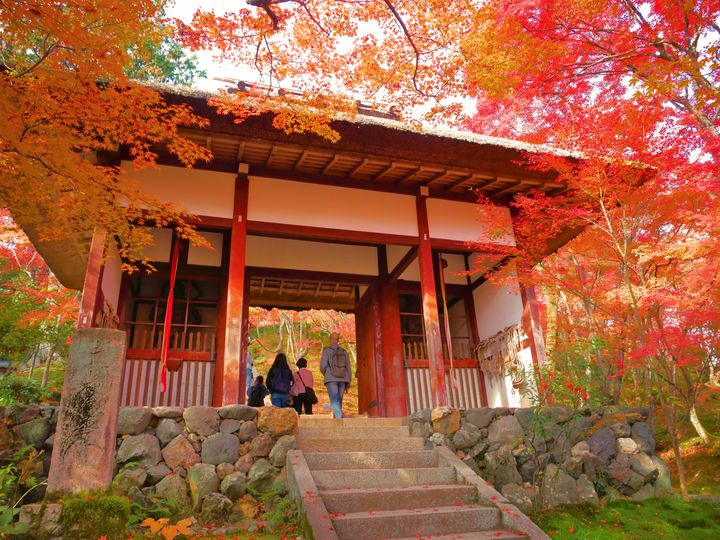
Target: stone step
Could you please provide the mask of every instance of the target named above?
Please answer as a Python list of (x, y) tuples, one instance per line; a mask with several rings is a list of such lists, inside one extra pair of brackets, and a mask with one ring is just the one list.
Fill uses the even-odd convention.
[(452, 484), (458, 481), (454, 467), (434, 467), (432, 468), (382, 469), (358, 469), (315, 471), (311, 473), (319, 490), (348, 489), (360, 489), (390, 487), (421, 485)]
[(452, 506), (456, 504), (471, 504), (477, 500), (477, 491), (474, 486), (462, 484), (441, 485), (417, 485), (406, 487), (376, 488), (366, 489), (347, 489), (325, 490), (319, 492), (328, 511), (335, 513), (352, 513), (373, 510), (395, 510), (426, 507), (430, 511), (432, 507)]
[(446, 536), (454, 534), (496, 529), (500, 522), (499, 511), (496, 507), (468, 506), (452, 506), (403, 510), (373, 511), (331, 515), (338, 537), (342, 540), (375, 540), (407, 537), (408, 534), (416, 534), (415, 538), (441, 534)]
[(392, 538), (387, 540), (492, 540), (496, 539), (503, 540), (527, 540), (527, 535), (518, 532), (505, 530), (486, 530), (484, 531), (478, 531), (463, 533), (420, 536), (422, 537), (418, 538), (417, 536), (396, 538)]
[(385, 438), (367, 438), (363, 439), (351, 438), (309, 438), (303, 435), (301, 431), (297, 441), (297, 448), (307, 454), (318, 452), (372, 452), (395, 451), (415, 451), (424, 450), (424, 440), (419, 437)]
[(300, 431), (302, 436), (310, 438), (382, 438), (409, 437), (409, 426), (361, 425), (357, 426), (351, 425), (344, 425), (339, 427), (333, 426), (312, 427), (306, 426), (301, 426)]
[(406, 425), (404, 418), (383, 418), (353, 417), (340, 419), (336, 419), (331, 416), (313, 415), (299, 415), (299, 423), (300, 427), (309, 426), (307, 427), (320, 426), (401, 426)]
[(401, 451), (379, 452), (329, 452), (304, 454), (310, 470), (374, 469), (409, 468), (426, 468), (437, 466), (438, 462), (437, 455), (433, 450), (426, 451)]

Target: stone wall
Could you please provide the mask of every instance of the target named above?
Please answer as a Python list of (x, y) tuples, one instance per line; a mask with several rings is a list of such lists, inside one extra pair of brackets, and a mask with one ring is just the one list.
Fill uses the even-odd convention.
[(539, 410), (528, 408), (487, 408), (460, 410), (444, 407), (437, 409), (420, 411), (409, 417), (411, 434), (425, 437), (427, 446), (446, 446), (523, 511), (566, 504), (586, 503), (598, 504), (600, 499), (616, 499), (625, 497), (640, 500), (667, 494), (671, 488), (668, 467), (655, 454), (655, 441), (647, 420), (647, 410), (619, 408), (573, 410), (556, 407)]
[[(125, 407), (120, 409), (117, 430), (117, 467), (111, 488), (114, 493), (125, 494), (138, 501), (152, 497), (173, 499), (180, 509), (200, 515), (209, 521), (230, 511), (235, 504), (241, 512), (254, 502), (247, 491), (261, 494), (272, 489), (283, 489), (285, 482), (285, 463), (287, 452), (294, 447), (298, 424), (297, 415), (293, 409), (279, 409), (272, 407), (255, 408), (242, 405), (232, 405), (220, 408), (204, 407), (158, 407), (153, 409), (144, 407)], [(46, 451), (43, 474), (47, 475), (57, 419), (57, 408), (32, 405), (0, 408), (0, 460), (10, 458), (12, 446), (27, 444)]]

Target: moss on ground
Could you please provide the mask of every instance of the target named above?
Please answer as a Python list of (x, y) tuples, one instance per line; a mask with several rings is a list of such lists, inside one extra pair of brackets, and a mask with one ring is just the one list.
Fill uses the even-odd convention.
[(652, 499), (641, 503), (632, 501), (617, 501), (600, 508), (582, 506), (560, 507), (533, 515), (533, 520), (553, 538), (562, 539), (607, 540), (643, 540), (652, 539), (685, 540), (720, 538), (720, 506), (717, 505), (666, 498), (667, 499)]
[(122, 539), (126, 537), (126, 530), (130, 513), (130, 502), (127, 498), (118, 496), (79, 496), (64, 499), (62, 515), (64, 531), (64, 538), (82, 540), (104, 536), (109, 539)]

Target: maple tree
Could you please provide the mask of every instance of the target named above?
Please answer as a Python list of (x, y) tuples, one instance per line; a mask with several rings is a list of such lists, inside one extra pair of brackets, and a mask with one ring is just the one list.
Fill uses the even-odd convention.
[(68, 238), (79, 232), (87, 232), (98, 226), (132, 244), (141, 245), (151, 242), (148, 233), (136, 224), (152, 223), (158, 226), (174, 225), (181, 235), (200, 241), (188, 224), (188, 214), (141, 191), (136, 183), (120, 173), (117, 162), (107, 162), (102, 155), (124, 146), (137, 167), (151, 166), (155, 158), (152, 147), (163, 142), (186, 166), (210, 156), (207, 151), (184, 139), (177, 133), (180, 125), (203, 125), (205, 121), (193, 114), (187, 106), (166, 104), (158, 91), (131, 81), (125, 71), (139, 58), (147, 60), (152, 51), (160, 49), (168, 31), (160, 22), (163, 4), (151, 0), (109, 1), (77, 0), (67, 3), (41, 1), (0, 2), (0, 108), (3, 120), (0, 124), (0, 205), (11, 208), (14, 216), (23, 226), (38, 230), (40, 239)]

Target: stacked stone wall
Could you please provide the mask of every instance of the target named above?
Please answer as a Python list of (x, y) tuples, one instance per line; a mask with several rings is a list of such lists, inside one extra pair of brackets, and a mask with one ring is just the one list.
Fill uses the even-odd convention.
[(586, 503), (598, 504), (601, 499), (631, 498), (638, 501), (666, 494), (671, 490), (669, 472), (665, 463), (655, 455), (655, 442), (646, 409), (614, 408), (577, 410), (554, 407), (539, 410), (531, 408), (485, 408), (461, 410), (446, 408), (420, 411), (409, 417), (411, 435), (425, 437), (427, 447), (446, 446), (523, 511), (568, 504)]

